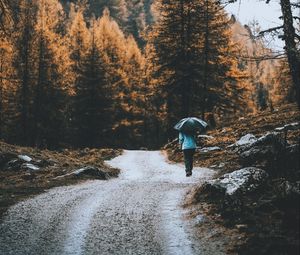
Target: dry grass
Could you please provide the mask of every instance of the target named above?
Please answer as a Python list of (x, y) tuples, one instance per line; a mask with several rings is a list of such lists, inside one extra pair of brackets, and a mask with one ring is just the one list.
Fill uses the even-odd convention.
[[(296, 104), (288, 104), (276, 109), (272, 112), (268, 111), (261, 112), (255, 115), (250, 115), (234, 120), (228, 120), (218, 124), (216, 129), (207, 131), (207, 135), (214, 137), (213, 139), (198, 140), (198, 145), (201, 147), (208, 147), (217, 146), (221, 148), (221, 151), (214, 151), (207, 153), (196, 152), (195, 157), (195, 166), (208, 167), (217, 166), (221, 163), (225, 164), (220, 170), (219, 174), (236, 170), (241, 167), (239, 163), (237, 154), (232, 150), (225, 149), (226, 147), (234, 143), (243, 136), (249, 133), (259, 137), (269, 132), (274, 131), (275, 128), (296, 122), (300, 122), (300, 112)], [(177, 162), (182, 162), (183, 160), (182, 152), (178, 148), (178, 144), (174, 142), (165, 146), (169, 160)], [(299, 143), (300, 130), (292, 130), (288, 132), (287, 141), (291, 144)]]
[(9, 153), (17, 155), (26, 155), (30, 157), (35, 161), (45, 162), (44, 163), (40, 170), (35, 171), (21, 170), (22, 169), (8, 171), (0, 168), (0, 218), (10, 205), (11, 205), (21, 200), (45, 191), (50, 188), (58, 186), (73, 184), (80, 182), (83, 179), (71, 178), (61, 178), (55, 179), (55, 177), (63, 175), (82, 167), (90, 165), (97, 167), (112, 177), (117, 177), (119, 173), (119, 169), (114, 169), (109, 167), (104, 164), (104, 160), (107, 160), (120, 154), (122, 150), (104, 149), (63, 150), (61, 151), (40, 150), (35, 148), (11, 145), (0, 141), (0, 155), (3, 153)]
[[(265, 190), (244, 199), (244, 213), (235, 218), (228, 217), (223, 213), (224, 208), (220, 207), (220, 199), (212, 194), (207, 194), (203, 191), (201, 186), (196, 187), (187, 195), (185, 206), (189, 208), (191, 212), (190, 218), (195, 218), (198, 214), (203, 215), (207, 220), (198, 225), (199, 238), (218, 243), (220, 236), (224, 237), (223, 243), (227, 254), (298, 254), (299, 253), (292, 253), (292, 249), (296, 249), (300, 244), (293, 244), (297, 238), (297, 231), (290, 226), (298, 226), (298, 217), (299, 207), (292, 202), (287, 201), (283, 206), (276, 200), (274, 205), (273, 203), (274, 189), (277, 179), (271, 179)], [(207, 131), (207, 135), (215, 137), (211, 139), (199, 140), (197, 144), (201, 147), (207, 147), (218, 146), (223, 150), (206, 153), (197, 152), (195, 155), (195, 165), (203, 167), (214, 167), (217, 171), (216, 177), (221, 175), (241, 168), (238, 155), (233, 150), (226, 147), (233, 144), (243, 136), (250, 133), (256, 136), (257, 138), (279, 127), (296, 122), (300, 122), (300, 112), (298, 108), (295, 104), (288, 104), (280, 107), (273, 112), (267, 111), (254, 115), (246, 116), (237, 120), (225, 121), (219, 124), (216, 129)], [(182, 152), (178, 148), (178, 142), (174, 141), (165, 146), (169, 159), (176, 162), (183, 161)], [(287, 142), (290, 144), (299, 144), (300, 129), (287, 131)], [(265, 212), (263, 208), (265, 204), (272, 205), (270, 212)], [(284, 247), (291, 249), (283, 253), (276, 249), (276, 247)], [(225, 164), (221, 167), (217, 166), (221, 163)], [(211, 235), (212, 228), (214, 234)], [(282, 133), (283, 138), (286, 135)]]

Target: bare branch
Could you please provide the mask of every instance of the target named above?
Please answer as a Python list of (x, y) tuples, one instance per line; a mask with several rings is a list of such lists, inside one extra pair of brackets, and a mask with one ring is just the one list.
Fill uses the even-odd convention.
[(270, 33), (278, 30), (283, 28), (282, 24), (281, 26), (275, 27), (265, 30), (259, 32), (260, 37), (261, 36), (265, 34), (266, 33)]
[(282, 59), (286, 58), (286, 57), (285, 53), (279, 53), (281, 54), (273, 55), (256, 56), (239, 56), (240, 59), (250, 61), (254, 61), (252, 62), (258, 61), (262, 61), (271, 60)]
[(300, 4), (298, 3), (290, 3), (292, 7), (299, 8), (300, 8)]

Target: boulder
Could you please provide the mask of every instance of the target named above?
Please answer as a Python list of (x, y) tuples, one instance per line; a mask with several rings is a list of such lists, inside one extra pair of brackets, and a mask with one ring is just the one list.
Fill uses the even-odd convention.
[(257, 138), (252, 134), (247, 134), (243, 136), (236, 142), (235, 143), (228, 146), (226, 147), (229, 148), (234, 148), (242, 146), (250, 145), (257, 141)]
[(231, 196), (236, 194), (240, 194), (242, 195), (250, 193), (258, 189), (268, 178), (268, 174), (263, 170), (258, 168), (252, 167), (249, 167), (238, 170), (231, 173), (226, 174), (219, 178), (208, 182), (209, 185), (213, 187), (213, 190), (217, 190), (221, 191), (225, 195)]
[(272, 170), (274, 173), (276, 167), (286, 148), (284, 147), (286, 146), (285, 142), (281, 137), (279, 133), (268, 133), (261, 137), (255, 142), (242, 147), (238, 149), (240, 164), (245, 167), (250, 166), (258, 166), (263, 168), (268, 171)]
[(250, 195), (259, 189), (263, 188), (263, 186), (266, 182), (268, 178), (267, 172), (261, 169), (253, 167), (247, 167), (222, 176), (220, 178), (203, 183), (202, 189), (200, 189), (200, 193), (196, 194), (196, 199), (199, 201), (200, 196), (208, 197), (211, 200), (215, 201), (215, 203), (220, 209), (222, 214), (231, 217), (235, 217), (239, 215), (243, 212), (245, 202), (249, 199)]
[(108, 179), (108, 174), (96, 167), (92, 166), (88, 166), (81, 168), (72, 172), (73, 175), (78, 177), (83, 176), (91, 176), (96, 178), (97, 179), (105, 180)]
[(242, 146), (252, 144), (257, 141), (257, 138), (252, 134), (247, 134), (243, 136), (235, 143), (238, 146)]
[(78, 178), (85, 177), (91, 177), (95, 179), (106, 180), (109, 178), (109, 175), (105, 172), (96, 167), (92, 166), (85, 166), (70, 173), (63, 175), (55, 177), (54, 179), (59, 179), (69, 177), (74, 177)]

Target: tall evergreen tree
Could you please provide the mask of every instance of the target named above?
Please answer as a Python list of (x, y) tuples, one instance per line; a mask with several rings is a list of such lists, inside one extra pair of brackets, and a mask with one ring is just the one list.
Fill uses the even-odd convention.
[(234, 45), (230, 41), (230, 33), (229, 20), (218, 1), (210, 0), (201, 1), (197, 0), (182, 1), (158, 1), (157, 9), (160, 10), (160, 18), (157, 23), (153, 28), (150, 40), (155, 45), (159, 60), (157, 64), (161, 67), (158, 71), (160, 78), (160, 82), (164, 89), (166, 97), (168, 124), (169, 128), (179, 119), (191, 115), (204, 115), (205, 112), (214, 110), (223, 106), (225, 102), (229, 103), (233, 98), (234, 95), (233, 90), (242, 90), (238, 86), (238, 79), (241, 75), (237, 68), (237, 60), (233, 58)]
[[(39, 147), (42, 146), (46, 146), (52, 148), (57, 147), (62, 138), (64, 118), (62, 113), (63, 109), (65, 94), (64, 96), (62, 77), (64, 75), (60, 67), (63, 63), (59, 63), (59, 54), (66, 49), (61, 46), (58, 42), (61, 40), (60, 35), (56, 31), (58, 27), (60, 19), (63, 15), (62, 8), (57, 0), (51, 0), (47, 1), (40, 1), (38, 4), (38, 18), (35, 30), (36, 30), (36, 44), (37, 56), (36, 81), (33, 90), (33, 105), (32, 116), (33, 128), (31, 138), (32, 136), (32, 144)], [(65, 59), (65, 65), (68, 65), (67, 59)]]
[(106, 72), (105, 72), (103, 59), (95, 44), (94, 36), (94, 32), (92, 32), (92, 40), (90, 48), (87, 54), (83, 59), (80, 65), (80, 70), (76, 90), (76, 94), (74, 102), (75, 114), (74, 118), (75, 120), (76, 129), (77, 145), (81, 147), (87, 146), (88, 147), (93, 147), (104, 146), (107, 141), (105, 135), (106, 128), (109, 126), (109, 116), (108, 112), (109, 102), (107, 96), (107, 89)]
[(34, 59), (35, 49), (35, 40), (34, 36), (37, 12), (37, 4), (33, 1), (29, 1), (21, 0), (19, 3), (19, 16), (14, 35), (17, 39), (15, 41), (15, 48), (16, 50), (14, 58), (15, 63), (18, 74), (17, 75), (20, 82), (19, 85), (19, 100), (17, 100), (17, 105), (19, 114), (17, 114), (20, 122), (15, 122), (15, 125), (21, 127), (21, 132), (16, 131), (16, 135), (18, 140), (23, 144), (28, 145), (30, 144), (30, 137), (32, 128), (30, 111), (31, 107), (32, 92), (33, 80), (32, 78), (34, 77), (33, 72), (35, 69), (35, 63)]

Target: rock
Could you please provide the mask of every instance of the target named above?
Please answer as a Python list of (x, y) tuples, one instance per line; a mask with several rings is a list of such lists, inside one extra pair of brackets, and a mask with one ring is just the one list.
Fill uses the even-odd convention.
[[(292, 197), (300, 198), (300, 182), (293, 183), (289, 181), (283, 179), (281, 183), (278, 185), (276, 190), (277, 192), (277, 197), (284, 199)], [(296, 199), (295, 201), (297, 201)]]
[(59, 179), (69, 177), (74, 177), (78, 178), (83, 177), (92, 177), (96, 179), (105, 180), (109, 179), (109, 175), (105, 172), (96, 167), (92, 166), (87, 166), (82, 168), (81, 168), (74, 171), (70, 173), (63, 175), (55, 177), (54, 179)]
[(267, 180), (268, 174), (263, 170), (258, 168), (252, 167), (247, 167), (233, 172), (228, 174), (226, 174), (219, 178), (208, 182), (212, 186), (217, 190), (224, 190), (225, 194), (231, 196), (237, 193), (240, 194), (247, 194), (252, 192), (256, 190)]
[(207, 220), (205, 216), (201, 214), (200, 214), (196, 216), (194, 220), (195, 224), (201, 224), (206, 222)]
[(234, 226), (237, 228), (237, 229), (242, 231), (247, 229), (248, 227), (248, 225), (246, 224), (238, 224)]
[(274, 143), (279, 143), (283, 144), (284, 143), (283, 139), (282, 139), (280, 134), (276, 132), (269, 132), (259, 138), (253, 145), (262, 145)]
[(257, 139), (254, 135), (250, 134), (249, 134), (242, 136), (238, 141), (233, 144), (227, 146), (227, 148), (232, 148), (241, 147), (253, 144), (254, 143), (258, 140)]
[(214, 147), (205, 147), (200, 149), (199, 151), (205, 153), (213, 151), (220, 151), (221, 149), (221, 148), (217, 146), (212, 146)]
[(214, 164), (216, 165), (211, 165), (210, 168), (223, 168), (225, 165), (226, 164), (222, 162), (218, 165)]
[(266, 146), (262, 147), (254, 147), (244, 152), (243, 152), (239, 155), (239, 159), (241, 164), (246, 167), (249, 166), (256, 165), (257, 162), (262, 162), (260, 161), (272, 158), (273, 152), (272, 147), (270, 146)]
[(43, 159), (38, 159), (40, 160), (35, 160), (34, 163), (36, 165), (39, 167), (46, 167), (50, 165), (54, 165), (54, 163), (50, 161)]
[(18, 158), (26, 162), (28, 162), (32, 161), (32, 158), (26, 155), (18, 155)]
[(108, 174), (96, 167), (91, 166), (87, 166), (82, 168), (81, 168), (72, 172), (73, 175), (78, 177), (83, 176), (92, 176), (98, 179), (104, 180), (108, 179)]
[(242, 166), (246, 167), (249, 166), (258, 166), (263, 168), (269, 172), (276, 172), (276, 166), (279, 166), (278, 163), (283, 154), (286, 145), (285, 142), (278, 133), (268, 133), (261, 137), (255, 142), (249, 145), (244, 146), (238, 150), (239, 156), (239, 160)]
[(252, 144), (257, 141), (257, 138), (252, 134), (247, 134), (243, 136), (234, 144), (237, 146), (242, 146)]
[(300, 123), (298, 122), (293, 123), (287, 124), (282, 127), (275, 128), (275, 131), (279, 131), (279, 132), (283, 131), (294, 130), (300, 129)]
[(7, 163), (4, 167), (5, 170), (12, 171), (16, 171), (20, 170), (22, 165), (24, 162), (22, 160), (18, 159), (14, 159), (12, 160), (11, 160), (8, 162)]
[(219, 168), (223, 168), (225, 165), (225, 163), (221, 162), (217, 167)]
[(267, 182), (268, 174), (263, 170), (258, 168), (252, 167), (247, 167), (249, 168), (244, 168), (225, 175), (217, 179), (205, 182), (200, 190), (195, 194), (197, 201), (201, 201), (201, 196), (203, 196), (214, 202), (219, 208), (223, 216), (230, 217), (238, 217), (243, 211), (244, 205), (251, 193), (252, 194), (262, 187)]
[(214, 137), (213, 136), (205, 135), (198, 135), (197, 138), (198, 138), (202, 139), (200, 138), (209, 139), (214, 139)]
[(21, 169), (23, 170), (27, 170), (34, 171), (40, 170), (40, 168), (30, 163), (24, 163), (21, 165)]

